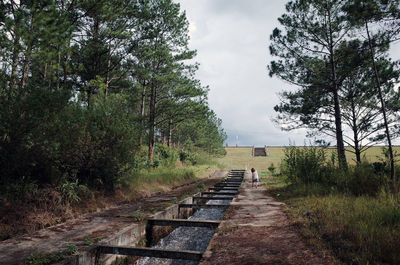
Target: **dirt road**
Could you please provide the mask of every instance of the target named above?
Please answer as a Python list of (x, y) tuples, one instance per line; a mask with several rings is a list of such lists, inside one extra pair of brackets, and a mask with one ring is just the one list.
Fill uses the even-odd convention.
[[(226, 215), (227, 219), (222, 222), (212, 240), (200, 265), (231, 264), (251, 265), (262, 264), (332, 264), (332, 260), (330, 256), (323, 251), (315, 249), (305, 243), (294, 227), (290, 226), (289, 221), (284, 211), (285, 204), (277, 201), (269, 195), (264, 187), (252, 188), (250, 183), (246, 182), (239, 195), (232, 203)], [(249, 173), (245, 177), (249, 182)]]

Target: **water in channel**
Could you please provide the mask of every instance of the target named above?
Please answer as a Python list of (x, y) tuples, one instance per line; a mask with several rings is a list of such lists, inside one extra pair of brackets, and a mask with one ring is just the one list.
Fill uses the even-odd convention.
[[(214, 233), (214, 229), (210, 228), (196, 227), (178, 227), (167, 236), (160, 240), (160, 242), (153, 248), (182, 250), (199, 251), (203, 252), (207, 247)], [(137, 265), (179, 265), (197, 265), (199, 261), (165, 259), (146, 257), (138, 261)], [(187, 219), (198, 220), (222, 220), (225, 208), (214, 208), (204, 209), (204, 208), (198, 210), (191, 216)], [(223, 200), (214, 200), (207, 203), (208, 204), (229, 204), (231, 201)], [(219, 197), (223, 195), (215, 195)]]

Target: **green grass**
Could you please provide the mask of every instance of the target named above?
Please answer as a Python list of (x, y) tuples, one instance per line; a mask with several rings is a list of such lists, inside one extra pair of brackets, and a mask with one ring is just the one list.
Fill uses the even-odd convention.
[[(301, 184), (289, 185), (283, 176), (276, 175), (272, 177), (267, 167), (272, 163), (278, 168), (281, 160), (284, 155), (284, 148), (278, 147), (269, 149), (271, 155), (267, 157), (251, 157), (251, 148), (227, 148), (227, 156), (218, 160), (227, 168), (244, 168), (245, 164), (249, 168), (253, 167), (257, 168), (261, 179), (266, 185), (270, 193), (278, 200), (283, 201), (288, 205), (287, 212), (293, 226), (298, 227), (300, 232), (307, 241), (318, 248), (327, 249), (331, 251), (335, 264), (400, 264), (400, 240), (400, 195), (394, 195), (383, 190), (376, 196), (355, 196), (341, 193), (334, 187), (328, 187), (319, 183), (313, 183), (309, 185)], [(370, 162), (381, 161), (382, 156), (382, 147), (373, 147), (364, 153), (364, 159)], [(350, 164), (355, 164), (354, 156), (348, 152), (347, 157)], [(335, 148), (331, 148), (328, 152), (336, 152)], [(394, 149), (399, 151), (399, 146)]]
[(270, 155), (266, 157), (252, 157), (251, 152), (251, 148), (226, 148), (227, 154), (225, 157), (216, 159), (218, 163), (222, 164), (226, 168), (228, 169), (232, 167), (235, 169), (242, 169), (245, 167), (250, 168), (255, 167), (259, 172), (262, 170), (267, 171), (272, 162), (275, 166), (279, 165), (284, 153), (283, 154), (284, 148), (278, 148), (269, 148)]
[(280, 201), (284, 201), (288, 205), (287, 212), (293, 225), (299, 228), (303, 236), (310, 243), (319, 248), (330, 249), (338, 264), (400, 264), (400, 243), (398, 239), (400, 235), (400, 196), (382, 191), (376, 197), (366, 196), (353, 196), (345, 195), (319, 184), (314, 184), (307, 186), (303, 184), (288, 185), (282, 176), (260, 178), (265, 182), (270, 194)]
[[(228, 147), (226, 149), (227, 153), (226, 157), (218, 158), (215, 160), (224, 167), (228, 169), (232, 167), (235, 169), (243, 169), (246, 165), (248, 169), (253, 167), (260, 171), (262, 170), (267, 171), (272, 162), (278, 170), (281, 161), (284, 156), (285, 147), (268, 147), (269, 151), (269, 156), (265, 157), (251, 157), (251, 148), (242, 148)], [(372, 147), (362, 154), (362, 159), (371, 162), (381, 161), (378, 159), (383, 158), (382, 151), (382, 147)], [(346, 153), (347, 159), (350, 164), (355, 164), (355, 155), (347, 151)], [(328, 148), (329, 152), (337, 153), (335, 148)], [(398, 146), (394, 147), (394, 151), (400, 152), (400, 147)]]
[(182, 185), (194, 182), (208, 177), (213, 171), (219, 167), (215, 162), (208, 164), (194, 165), (183, 165), (179, 167), (163, 167), (161, 166), (156, 168), (144, 169), (134, 175), (124, 178), (121, 183), (122, 187), (121, 191), (125, 198), (129, 200), (149, 195), (155, 192), (168, 192), (171, 188)]

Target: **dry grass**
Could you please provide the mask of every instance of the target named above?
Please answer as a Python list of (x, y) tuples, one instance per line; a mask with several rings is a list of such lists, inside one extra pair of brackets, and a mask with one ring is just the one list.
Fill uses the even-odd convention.
[(269, 148), (270, 155), (266, 157), (252, 157), (251, 152), (251, 148), (226, 148), (227, 154), (225, 157), (217, 159), (217, 162), (221, 164), (226, 168), (242, 169), (245, 167), (249, 168), (253, 167), (260, 171), (262, 170), (267, 171), (272, 162), (275, 166), (279, 165), (284, 153), (284, 148), (279, 147)]
[(134, 176), (130, 179), (126, 180), (125, 188), (120, 191), (124, 198), (129, 201), (140, 198), (149, 196), (152, 194), (159, 192), (167, 192), (177, 186), (184, 185), (202, 179), (207, 178), (215, 169), (208, 165), (201, 165), (199, 166), (190, 166), (175, 168), (158, 168), (147, 170), (143, 170), (136, 176)]
[(206, 179), (213, 171), (213, 167), (206, 165), (188, 166), (177, 168), (160, 168), (149, 170), (144, 170), (137, 176), (132, 176), (125, 185), (118, 189), (112, 194), (105, 194), (102, 192), (90, 192), (91, 196), (80, 200), (82, 201), (69, 204), (62, 203), (61, 195), (54, 189), (41, 190), (41, 194), (37, 195), (26, 201), (5, 203), (0, 201), (0, 241), (25, 233), (31, 233), (37, 230), (64, 222), (68, 219), (78, 217), (83, 214), (119, 204), (122, 202), (127, 202), (147, 197), (157, 193), (166, 193), (179, 186)]
[[(252, 157), (251, 152), (251, 148), (240, 148), (230, 147), (226, 148), (227, 154), (225, 157), (216, 159), (218, 160), (216, 161), (222, 165), (226, 168), (242, 169), (247, 166), (247, 168), (255, 167), (259, 171), (268, 171), (268, 167), (273, 163), (278, 170), (280, 163), (284, 155), (285, 147), (268, 147), (270, 155), (266, 157)], [(382, 151), (382, 147), (372, 147), (362, 154), (363, 159), (370, 162), (374, 162), (379, 161), (379, 158), (383, 158)], [(348, 151), (346, 152), (347, 158), (350, 164), (355, 164), (355, 155)], [(400, 153), (400, 146), (395, 146), (394, 150)], [(337, 149), (333, 148), (329, 148), (329, 151), (335, 153)]]

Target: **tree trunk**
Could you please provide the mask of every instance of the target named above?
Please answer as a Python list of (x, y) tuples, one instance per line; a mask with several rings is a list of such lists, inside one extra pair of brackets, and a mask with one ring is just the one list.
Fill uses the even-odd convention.
[(170, 119), (168, 126), (168, 135), (167, 146), (170, 147), (171, 147), (172, 133), (172, 122)]
[(347, 170), (347, 163), (344, 145), (343, 136), (340, 103), (338, 94), (339, 90), (339, 87), (337, 83), (337, 78), (335, 60), (334, 53), (333, 40), (333, 36), (331, 25), (331, 20), (329, 7), (327, 7), (328, 16), (329, 32), (329, 43), (330, 61), (332, 74), (332, 78), (333, 86), (332, 90), (334, 98), (334, 112), (336, 132), (337, 146), (338, 157), (339, 163), (340, 168)]
[(374, 53), (369, 32), (368, 21), (365, 21), (365, 25), (367, 34), (370, 53), (371, 59), (373, 66), (375, 80), (381, 105), (381, 109), (383, 116), (386, 136), (389, 148), (390, 162), (390, 172), (391, 178), (395, 186), (396, 179), (395, 178), (395, 173), (394, 158), (393, 151), (390, 134), (385, 104), (382, 91), (380, 84), (380, 80), (375, 61), (375, 57)]
[(56, 72), (56, 87), (57, 91), (59, 90), (60, 86), (60, 76), (61, 60), (61, 56), (60, 47), (58, 47), (58, 58)]
[(141, 102), (141, 113), (140, 111), (141, 119), (141, 131), (139, 141), (139, 146), (142, 146), (143, 142), (143, 132), (144, 124), (145, 108), (146, 90), (146, 83), (147, 82), (143, 81), (143, 86)]
[(352, 126), (354, 141), (354, 146), (357, 164), (361, 164), (361, 158), (360, 143), (358, 137), (358, 130), (357, 119), (356, 115), (355, 110), (354, 98), (352, 96), (351, 101), (352, 120)]
[(15, 89), (17, 82), (17, 72), (19, 61), (19, 51), (20, 53), (19, 46), (19, 35), (16, 35), (14, 39), (13, 46), (12, 67), (11, 74), (10, 78), (11, 77), (9, 89), (8, 94), (9, 92), (9, 99), (11, 98), (12, 94)]
[(107, 67), (106, 80), (105, 84), (106, 82), (105, 96), (107, 96), (109, 92), (110, 75), (109, 70), (110, 72), (111, 62), (111, 50), (110, 50), (107, 61)]
[(155, 107), (156, 97), (156, 89), (154, 85), (155, 84), (152, 84), (151, 89), (150, 105), (149, 122), (149, 134), (148, 153), (148, 157), (151, 162), (153, 159), (153, 154), (155, 139), (155, 119), (156, 111)]
[(334, 93), (334, 105), (335, 115), (334, 113), (335, 119), (336, 134), (337, 142), (337, 150), (338, 154), (339, 166), (344, 169), (347, 169), (347, 163), (343, 138), (342, 124), (341, 115), (340, 104), (337, 90), (336, 90), (332, 93)]
[(25, 53), (25, 57), (24, 62), (22, 77), (21, 79), (20, 86), (22, 89), (26, 87), (28, 75), (30, 70), (31, 56), (32, 51), (33, 47), (33, 41), (34, 41), (32, 37), (34, 30), (34, 25), (33, 27), (34, 21), (33, 15), (32, 15), (30, 27), (29, 32), (30, 36), (28, 36), (32, 39), (29, 39), (27, 49)]

